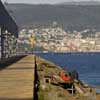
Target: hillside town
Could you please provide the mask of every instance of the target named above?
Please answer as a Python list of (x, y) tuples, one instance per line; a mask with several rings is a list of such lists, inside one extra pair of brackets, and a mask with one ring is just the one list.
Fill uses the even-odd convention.
[[(28, 49), (30, 48), (31, 50), (29, 38), (32, 37), (33, 37), (34, 42), (33, 45), (34, 45), (33, 48), (38, 48), (37, 52), (100, 52), (100, 32), (94, 31), (89, 30), (91, 29), (86, 29), (80, 32), (76, 31), (76, 30), (72, 32), (68, 31), (66, 31), (61, 27), (57, 25), (55, 24), (57, 23), (53, 23), (52, 27), (39, 28), (31, 29), (33, 28), (29, 29), (22, 29), (19, 34), (19, 40), (18, 38), (19, 47), (21, 43), (22, 48), (21, 46), (22, 52), (23, 50), (27, 51), (27, 47)], [(24, 45), (26, 46), (24, 49)], [(23, 43), (23, 47), (22, 45)]]

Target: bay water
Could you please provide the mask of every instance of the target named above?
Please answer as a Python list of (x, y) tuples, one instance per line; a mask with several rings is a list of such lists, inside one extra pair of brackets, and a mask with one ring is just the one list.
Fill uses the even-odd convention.
[(100, 53), (40, 53), (36, 54), (36, 55), (41, 57), (47, 60), (51, 61), (57, 65), (58, 65), (60, 66), (66, 70), (76, 70), (79, 74), (79, 79), (92, 86), (100, 86)]

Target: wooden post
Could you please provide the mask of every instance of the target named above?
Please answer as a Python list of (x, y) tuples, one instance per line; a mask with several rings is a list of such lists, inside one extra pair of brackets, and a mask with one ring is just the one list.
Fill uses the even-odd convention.
[(2, 29), (1, 30), (1, 60), (5, 59), (4, 58), (4, 35)]
[(5, 52), (4, 51), (5, 55), (4, 53), (6, 60), (9, 56), (9, 42), (8, 31), (6, 30), (4, 34), (4, 39), (5, 37), (4, 42), (4, 50)]
[(74, 88), (72, 84), (72, 97), (74, 93)]
[(1, 55), (2, 57), (1, 52), (1, 26), (0, 29), (0, 61), (1, 59)]

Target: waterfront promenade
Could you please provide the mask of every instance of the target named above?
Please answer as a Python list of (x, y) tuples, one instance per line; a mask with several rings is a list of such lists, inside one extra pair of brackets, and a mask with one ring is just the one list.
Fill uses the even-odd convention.
[(28, 56), (26, 56), (22, 58), (18, 61), (17, 62), (10, 65), (4, 69), (0, 70), (0, 100), (33, 100), (33, 94), (34, 84), (33, 86), (34, 80), (34, 56), (32, 55)]

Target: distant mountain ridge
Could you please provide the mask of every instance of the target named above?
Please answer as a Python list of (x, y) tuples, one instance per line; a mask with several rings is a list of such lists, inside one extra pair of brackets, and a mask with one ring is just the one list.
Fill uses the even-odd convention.
[(68, 2), (59, 3), (61, 6), (61, 4), (64, 5), (100, 5), (100, 1), (72, 1)]
[(60, 4), (58, 5), (45, 5), (47, 4), (41, 5), (34, 5), (30, 4), (32, 5), (26, 4), (8, 4), (7, 7), (8, 10), (11, 15), (15, 17), (16, 21), (20, 28), (24, 27), (31, 26), (38, 24), (47, 24), (49, 22), (53, 21), (57, 21), (62, 24), (62, 23), (64, 24), (64, 28), (67, 30), (82, 30), (88, 28), (92, 28), (90, 29), (96, 28), (94, 29), (100, 30), (100, 5), (69, 5)]

